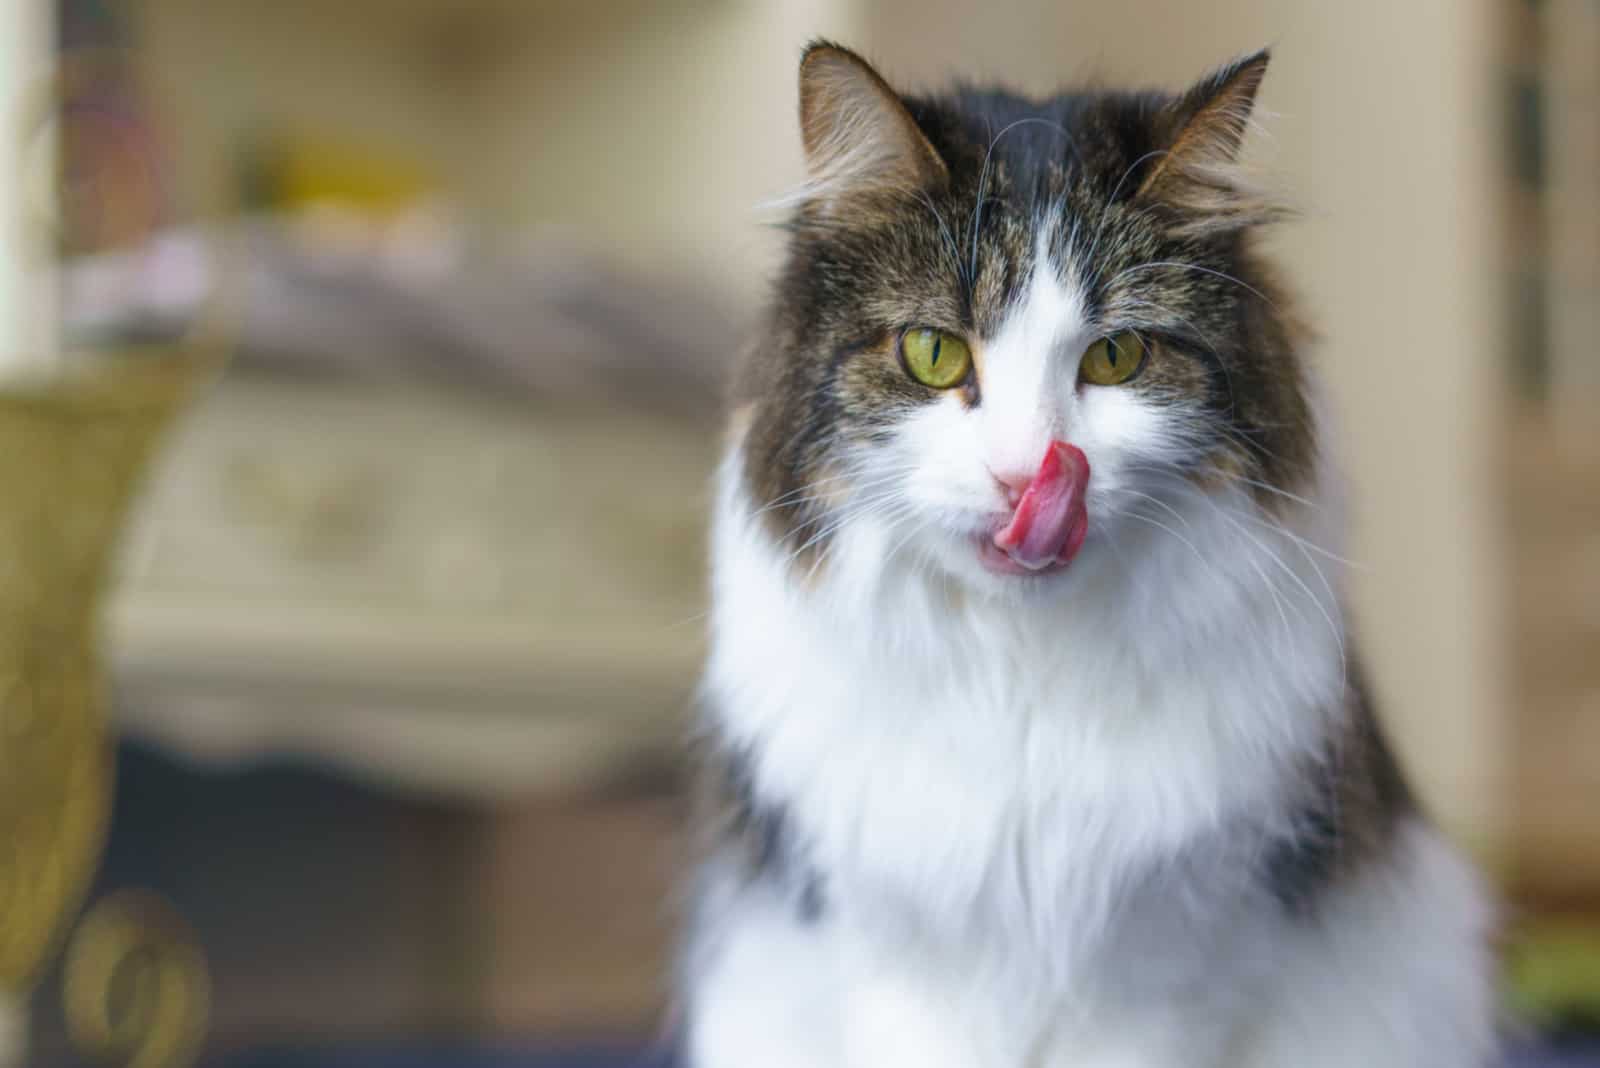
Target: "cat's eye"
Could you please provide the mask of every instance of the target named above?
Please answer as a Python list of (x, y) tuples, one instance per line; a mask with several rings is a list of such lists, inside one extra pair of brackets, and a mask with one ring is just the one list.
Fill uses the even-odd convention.
[(904, 333), (900, 341), (901, 357), (908, 373), (920, 383), (936, 389), (947, 389), (962, 384), (966, 379), (973, 364), (969, 347), (962, 339), (949, 333), (929, 328), (913, 328)]
[(1146, 359), (1146, 345), (1134, 332), (1128, 331), (1110, 337), (1102, 338), (1094, 343), (1085, 351), (1080, 364), (1080, 375), (1085, 382), (1101, 386), (1113, 386), (1127, 382), (1140, 370)]

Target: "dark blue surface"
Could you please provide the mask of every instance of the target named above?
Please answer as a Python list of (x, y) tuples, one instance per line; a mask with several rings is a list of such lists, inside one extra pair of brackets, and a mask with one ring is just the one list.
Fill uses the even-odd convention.
[(331, 1048), (307, 1050), (265, 1050), (219, 1059), (206, 1068), (674, 1068), (674, 1061), (666, 1051), (642, 1052), (635, 1050), (575, 1049), (540, 1052), (526, 1050), (466, 1048), (458, 1046), (427, 1048), (409, 1044), (402, 1048)]
[[(673, 1068), (670, 1058), (661, 1052), (647, 1053), (616, 1051), (575, 1050), (539, 1053), (522, 1050), (488, 1050), (451, 1047), (424, 1049), (408, 1046), (402, 1049), (355, 1048), (293, 1051), (263, 1051), (221, 1059), (207, 1068)], [(1508, 1068), (1600, 1068), (1600, 1043), (1544, 1049), (1526, 1049), (1513, 1054)]]
[(1600, 1042), (1592, 1042), (1526, 1050), (1513, 1056), (1510, 1068), (1600, 1068)]

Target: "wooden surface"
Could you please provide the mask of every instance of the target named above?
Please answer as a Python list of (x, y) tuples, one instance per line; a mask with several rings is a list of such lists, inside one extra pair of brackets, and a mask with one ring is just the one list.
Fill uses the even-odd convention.
[(680, 832), (680, 804), (667, 797), (635, 797), (604, 801), (531, 803), (503, 810), (483, 828), (468, 915), (476, 918), (479, 967), (484, 986), (482, 1031), (499, 1037), (629, 1035), (647, 1038), (658, 1030), (666, 1008), (685, 851)]
[(1515, 422), (1510, 441), (1507, 523), (1512, 618), (1508, 622), (1514, 667), (1511, 737), (1513, 741), (1512, 842), (1517, 890), (1525, 897), (1564, 907), (1600, 906), (1600, 435), (1592, 428), (1527, 418)]

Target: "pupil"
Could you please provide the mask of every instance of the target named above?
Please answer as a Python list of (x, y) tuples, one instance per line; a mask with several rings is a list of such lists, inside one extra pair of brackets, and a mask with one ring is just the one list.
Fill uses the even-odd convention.
[(1114, 340), (1108, 340), (1107, 345), (1107, 352), (1109, 362), (1114, 369), (1117, 365), (1119, 356), (1118, 348)]
[(935, 336), (932, 354), (930, 361), (930, 366), (936, 366), (941, 354), (942, 342), (942, 337)]

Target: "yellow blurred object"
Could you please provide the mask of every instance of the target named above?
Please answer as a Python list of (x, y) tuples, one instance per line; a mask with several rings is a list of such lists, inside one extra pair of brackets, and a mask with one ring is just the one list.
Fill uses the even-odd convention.
[(92, 875), (105, 832), (111, 788), (111, 766), (98, 638), (100, 601), (126, 510), (155, 443), (213, 361), (201, 351), (126, 352), (48, 383), (0, 391), (0, 484), (5, 486), (5, 508), (0, 510), (0, 994), (25, 992), (78, 904)]
[(209, 998), (209, 977), (205, 958), (187, 925), (170, 907), (153, 895), (124, 891), (95, 905), (83, 920), (66, 950), (63, 994), (67, 1025), (74, 1047), (87, 1055), (131, 1068), (184, 1068), (196, 1059), (205, 1031)]
[(1568, 1025), (1592, 1028), (1600, 1022), (1600, 923), (1591, 920), (1559, 918), (1535, 920), (1517, 935), (1509, 951), (1508, 969), (1511, 1000), (1522, 1021), (1543, 1028), (1553, 1029)]
[(331, 204), (381, 215), (400, 213), (437, 192), (440, 183), (424, 167), (403, 157), (333, 139), (310, 137), (289, 137), (277, 143), (272, 154), (271, 207), (290, 211)]

